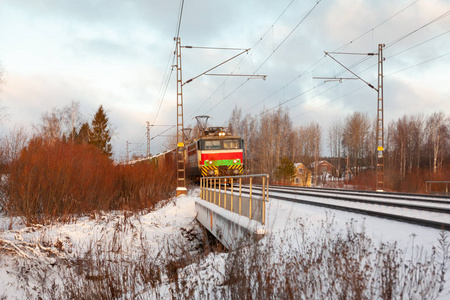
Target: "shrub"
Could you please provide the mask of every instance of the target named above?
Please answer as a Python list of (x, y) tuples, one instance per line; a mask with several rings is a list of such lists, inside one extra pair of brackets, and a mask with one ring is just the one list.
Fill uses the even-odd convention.
[(39, 223), (43, 224), (54, 221), (69, 221), (72, 217), (93, 211), (122, 209), (137, 210), (153, 207), (159, 200), (167, 197), (169, 192), (173, 189), (175, 171), (163, 170), (159, 172), (151, 165), (143, 165), (132, 167), (116, 167), (108, 157), (92, 146), (85, 144), (77, 144), (58, 141), (50, 142), (41, 138), (34, 138), (22, 151), (19, 157), (10, 164), (9, 173), (3, 185), (3, 195), (0, 202), (0, 206), (11, 215), (20, 216), (27, 225)]

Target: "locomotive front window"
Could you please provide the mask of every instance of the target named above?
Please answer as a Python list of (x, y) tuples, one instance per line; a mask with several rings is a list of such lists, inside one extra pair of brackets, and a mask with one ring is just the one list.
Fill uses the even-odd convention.
[(206, 140), (205, 143), (205, 150), (214, 150), (219, 149), (221, 148), (220, 141), (221, 140)]
[(223, 144), (224, 149), (239, 149), (239, 140), (225, 140), (224, 139)]

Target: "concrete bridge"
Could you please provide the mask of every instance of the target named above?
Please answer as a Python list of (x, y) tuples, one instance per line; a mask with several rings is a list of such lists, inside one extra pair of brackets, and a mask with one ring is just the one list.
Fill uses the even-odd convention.
[[(227, 177), (205, 177), (201, 179), (200, 189), (201, 189), (200, 199), (196, 200), (195, 206), (197, 214), (197, 220), (218, 239), (228, 249), (233, 250), (243, 245), (260, 238), (266, 234), (265, 222), (266, 204), (269, 200), (269, 187), (267, 174), (261, 174), (259, 175), (250, 175)], [(255, 185), (261, 186), (262, 190), (255, 193), (253, 189)]]

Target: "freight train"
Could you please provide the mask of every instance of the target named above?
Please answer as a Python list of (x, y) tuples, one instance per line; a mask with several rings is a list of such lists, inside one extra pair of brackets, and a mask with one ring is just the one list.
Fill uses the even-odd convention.
[[(201, 177), (242, 175), (244, 171), (244, 142), (242, 138), (233, 135), (228, 131), (226, 127), (207, 127), (198, 138), (186, 143), (184, 147), (184, 152), (186, 172), (186, 177), (193, 181), (198, 182)], [(150, 162), (161, 167), (170, 165), (175, 167), (176, 148), (149, 158)], [(143, 160), (148, 162), (148, 158)]]
[(186, 160), (186, 174), (188, 178), (195, 181), (199, 181), (200, 177), (221, 176), (230, 176), (243, 174), (244, 140), (238, 136), (234, 136), (228, 131), (226, 127), (209, 127), (203, 131), (200, 138), (197, 139), (185, 146)]

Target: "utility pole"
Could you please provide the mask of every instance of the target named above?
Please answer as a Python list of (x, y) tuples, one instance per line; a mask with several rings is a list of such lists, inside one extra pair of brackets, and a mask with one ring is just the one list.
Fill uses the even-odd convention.
[(147, 126), (147, 157), (150, 157), (150, 126), (149, 121), (146, 122)]
[[(185, 162), (184, 144), (185, 140), (184, 138), (183, 103), (183, 94), (182, 89), (185, 84), (189, 83), (203, 75), (224, 76), (246, 76), (250, 78), (261, 78), (265, 80), (267, 76), (265, 75), (259, 75), (251, 74), (253, 75), (219, 74), (214, 74), (208, 73), (231, 60), (247, 52), (251, 49), (223, 48), (203, 47), (181, 46), (181, 40), (178, 36), (174, 38), (176, 42), (176, 48), (175, 53), (177, 63), (173, 66), (177, 68), (177, 144), (176, 153), (177, 175), (177, 185), (176, 196), (187, 193), (186, 185)], [(181, 55), (181, 48), (187, 48), (191, 49), (195, 48), (206, 49), (235, 50), (243, 50), (243, 51), (227, 60), (190, 79), (183, 83), (182, 80)]]
[[(335, 80), (341, 81), (347, 79), (359, 79), (377, 92), (377, 108), (376, 151), (377, 155), (376, 178), (376, 191), (384, 191), (384, 119), (383, 96), (383, 63), (385, 59), (383, 56), (383, 52), (384, 44), (378, 44), (378, 53), (354, 53), (332, 52), (325, 52), (325, 55), (327, 55), (355, 76), (350, 78), (322, 77), (312, 77), (315, 79), (325, 79), (326, 81)], [(378, 55), (378, 87), (376, 88), (371, 84), (363, 79), (341, 63), (329, 54), (339, 54), (362, 55), (366, 55), (373, 56)]]
[(377, 138), (376, 149), (377, 157), (376, 180), (376, 191), (384, 191), (384, 118), (383, 95), (384, 86), (383, 83), (383, 60), (384, 62), (383, 52), (384, 44), (378, 44), (378, 72), (377, 107)]
[(129, 143), (130, 142), (126, 141), (126, 149), (127, 157), (126, 161), (127, 159), (127, 164), (128, 164), (130, 160), (129, 159)]
[[(176, 126), (174, 125), (153, 125), (149, 124), (149, 121), (147, 121), (147, 157), (150, 157), (151, 153), (151, 140), (161, 135), (163, 133)], [(151, 137), (151, 127), (155, 127), (153, 126), (164, 127), (172, 127), (164, 131), (160, 134), (152, 138)]]
[(182, 86), (183, 88), (182, 79), (181, 56), (181, 44), (180, 37), (176, 37), (176, 51), (175, 51), (177, 63), (176, 62), (177, 74), (177, 142), (176, 155), (177, 177), (177, 184), (176, 195), (178, 196), (183, 194), (187, 194), (186, 182), (185, 169), (184, 146), (183, 132), (182, 131), (184, 127), (183, 114), (183, 99)]

